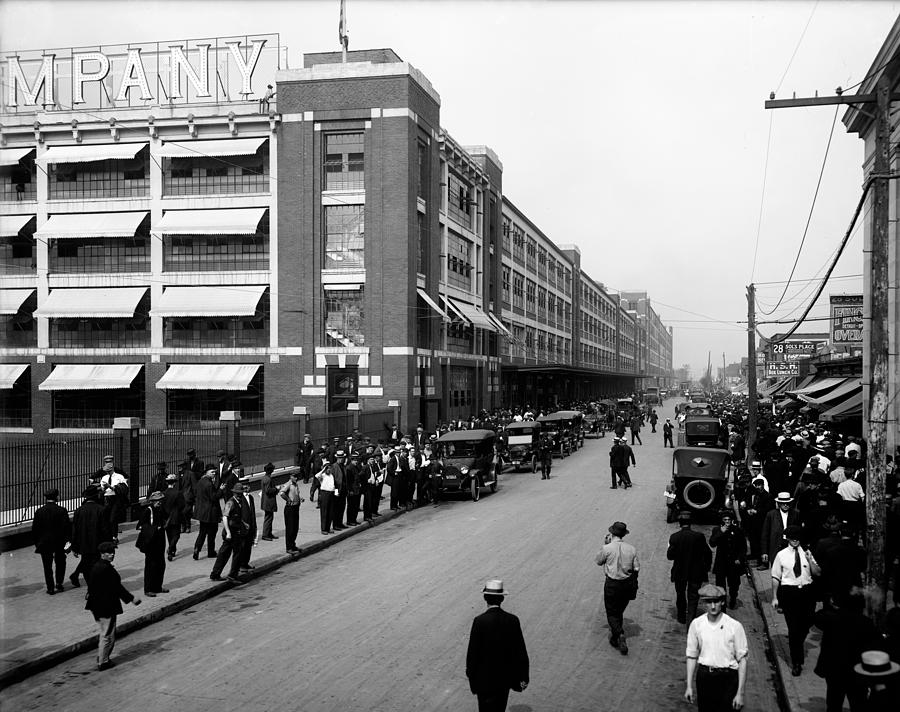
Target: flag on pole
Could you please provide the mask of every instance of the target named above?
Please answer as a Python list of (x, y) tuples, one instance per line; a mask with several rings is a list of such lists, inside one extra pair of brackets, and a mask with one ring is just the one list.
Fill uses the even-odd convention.
[(339, 36), (339, 42), (343, 49), (348, 49), (349, 37), (346, 28), (346, 17), (345, 0), (341, 0), (340, 5)]

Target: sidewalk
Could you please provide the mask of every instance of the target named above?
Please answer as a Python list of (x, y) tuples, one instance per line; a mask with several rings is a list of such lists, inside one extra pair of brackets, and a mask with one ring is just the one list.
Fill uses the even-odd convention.
[[(822, 633), (815, 627), (811, 628), (805, 644), (805, 660), (802, 673), (799, 677), (792, 676), (786, 626), (783, 615), (776, 613), (772, 604), (772, 578), (768, 569), (761, 571), (751, 566), (753, 585), (761, 612), (769, 645), (770, 656), (775, 662), (774, 669), (782, 708), (791, 712), (824, 712), (826, 687), (825, 680), (814, 674), (813, 670), (818, 659)], [(849, 711), (849, 705), (845, 702), (844, 709)]]
[[(0, 618), (0, 689), (76, 655), (96, 649), (97, 633), (93, 616), (84, 609), (86, 584), (74, 589), (67, 576), (77, 567), (77, 558), (68, 557), (64, 592), (51, 596), (46, 593), (40, 557), (29, 546), (0, 555), (0, 595), (2, 599)], [(114, 563), (127, 589), (143, 599), (139, 606), (125, 605), (118, 621), (119, 636), (141, 628), (234, 587), (228, 581), (214, 582), (208, 578), (214, 562), (203, 554), (197, 562), (191, 557), (198, 528), (194, 521), (191, 533), (181, 535), (175, 560), (167, 563), (163, 586), (171, 591), (151, 599), (143, 594), (143, 556), (134, 545), (137, 535), (133, 522), (124, 524)], [(319, 514), (315, 504), (308, 501), (301, 505), (300, 530), (297, 540), (300, 553), (292, 555), (285, 553), (282, 507), (276, 514), (273, 532), (280, 537), (272, 541), (262, 541), (254, 548), (250, 563), (256, 568), (243, 579), (249, 580), (330, 546), (335, 543), (392, 519), (405, 510), (390, 511), (386, 496), (379, 508), (380, 516), (371, 524), (358, 517), (361, 524), (330, 535), (320, 535)], [(258, 515), (258, 528), (262, 530), (262, 511)], [(221, 526), (217, 543), (221, 542)]]

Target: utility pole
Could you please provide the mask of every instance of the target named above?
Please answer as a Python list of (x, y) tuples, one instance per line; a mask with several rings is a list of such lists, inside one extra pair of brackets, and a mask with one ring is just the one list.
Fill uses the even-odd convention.
[(749, 402), (748, 415), (747, 460), (751, 462), (755, 456), (755, 444), (757, 437), (758, 396), (757, 391), (757, 372), (756, 349), (755, 285), (751, 283), (747, 288), (748, 312), (748, 398)]
[(773, 93), (765, 104), (766, 109), (843, 104), (875, 106), (875, 139), (873, 173), (872, 226), (869, 265), (870, 298), (866, 317), (869, 325), (868, 347), (870, 370), (868, 397), (868, 421), (866, 475), (867, 553), (866, 585), (877, 595), (867, 596), (868, 613), (879, 627), (883, 624), (887, 593), (885, 557), (885, 465), (888, 374), (888, 299), (890, 139), (890, 103), (900, 98), (891, 91), (896, 70), (896, 61), (883, 68), (874, 93), (844, 96), (838, 91), (838, 96), (775, 100)]

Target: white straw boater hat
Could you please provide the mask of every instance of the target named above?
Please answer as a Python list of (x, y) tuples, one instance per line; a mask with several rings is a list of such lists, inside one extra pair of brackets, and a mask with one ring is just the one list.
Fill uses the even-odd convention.
[(889, 654), (885, 652), (876, 650), (872, 650), (861, 653), (861, 662), (856, 664), (854, 667), (855, 672), (863, 676), (880, 677), (892, 675), (900, 671), (900, 664), (891, 661)]
[(503, 581), (499, 579), (491, 579), (486, 582), (483, 589), (483, 593), (493, 595), (505, 596), (509, 593), (504, 588)]

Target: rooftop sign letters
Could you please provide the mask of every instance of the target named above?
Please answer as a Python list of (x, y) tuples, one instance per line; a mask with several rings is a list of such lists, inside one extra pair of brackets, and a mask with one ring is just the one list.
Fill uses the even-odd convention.
[(830, 295), (831, 326), (831, 344), (836, 345), (858, 345), (862, 344), (863, 322), (863, 295)]
[(278, 67), (279, 43), (278, 35), (249, 35), (249, 36), (50, 50), (26, 51), (7, 54), (0, 68), (0, 77), (7, 88), (3, 111), (7, 113), (41, 110), (84, 110), (156, 104), (210, 103), (250, 98), (254, 93), (253, 78), (258, 68), (271, 78)]

